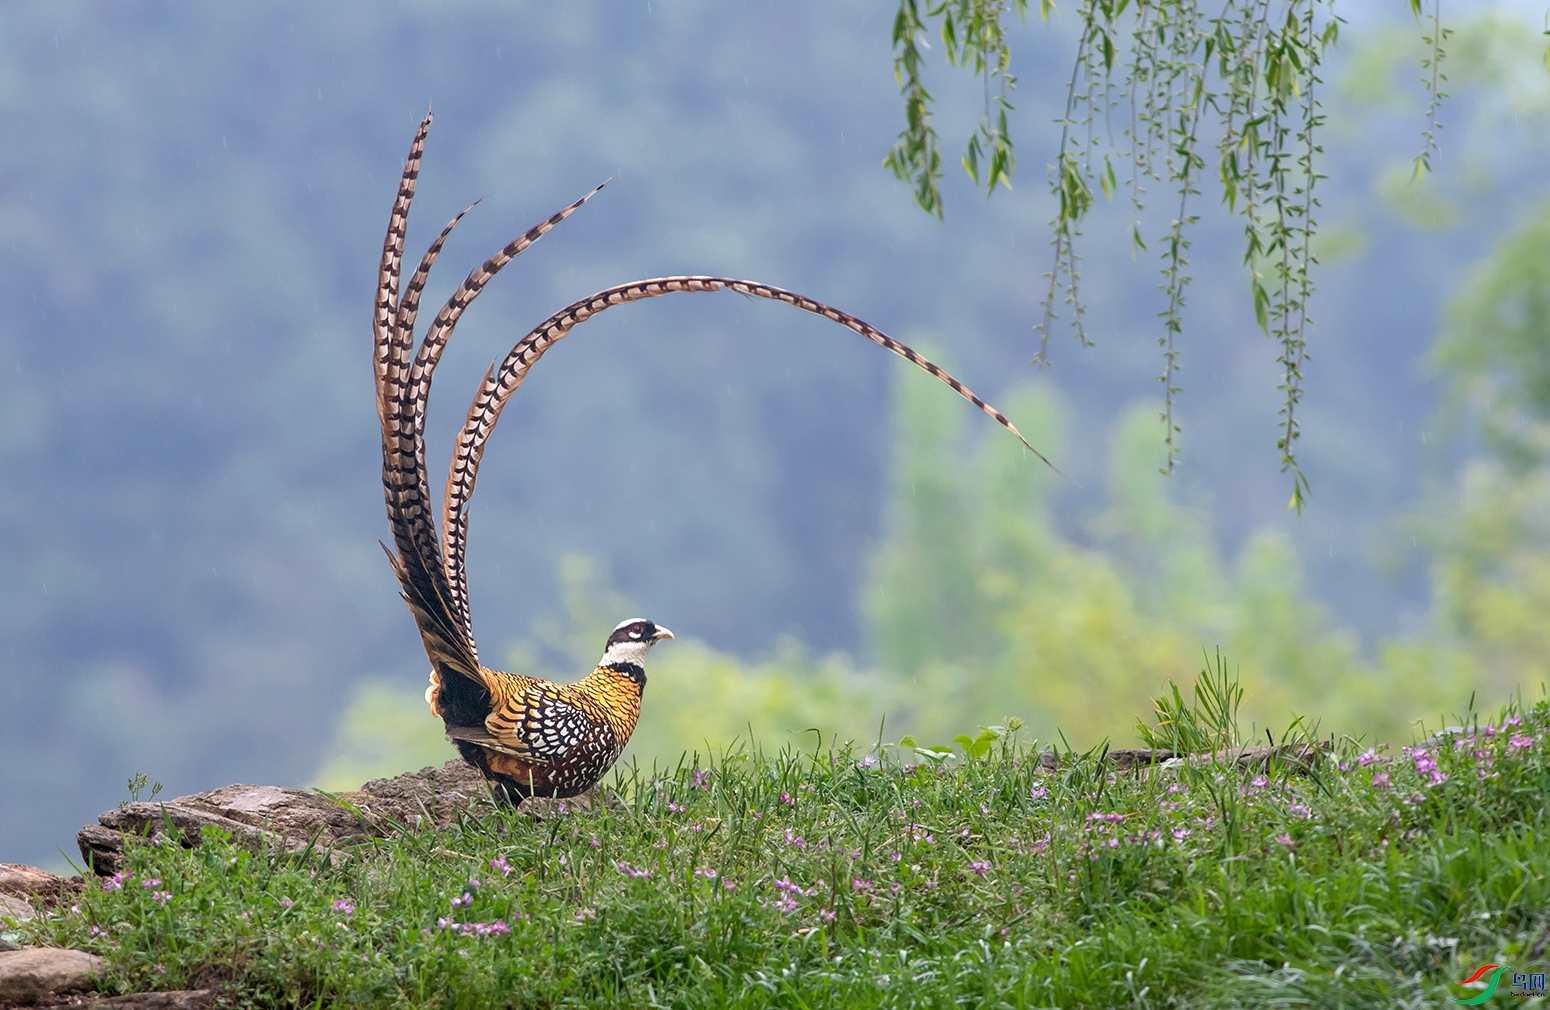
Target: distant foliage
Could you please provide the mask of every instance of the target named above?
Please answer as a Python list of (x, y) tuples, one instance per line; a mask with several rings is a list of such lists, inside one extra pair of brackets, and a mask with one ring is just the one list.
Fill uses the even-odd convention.
[(1419, 526), (1434, 547), (1437, 624), (1467, 659), (1473, 677), (1490, 690), (1550, 682), (1550, 631), (1544, 617), (1550, 610), (1550, 265), (1550, 204), (1546, 206), (1479, 265), (1450, 309), (1446, 327), (1431, 359), (1448, 386), (1442, 422), (1483, 442), (1486, 454), (1465, 460), (1436, 490)]

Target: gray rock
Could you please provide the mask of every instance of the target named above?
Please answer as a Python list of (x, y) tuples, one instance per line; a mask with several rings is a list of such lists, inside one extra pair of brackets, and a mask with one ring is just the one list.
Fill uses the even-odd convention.
[(609, 804), (600, 790), (595, 786), (586, 792), (573, 797), (561, 799), (557, 798), (536, 796), (526, 798), (518, 806), (519, 812), (538, 821), (543, 821), (562, 816), (588, 813), (606, 808)]
[(110, 998), (89, 1001), (78, 1005), (86, 1010), (205, 1010), (213, 1005), (217, 994), (213, 989), (190, 990), (128, 994)]
[(82, 951), (59, 948), (30, 948), (0, 953), (0, 1003), (23, 1003), (36, 1000), (49, 994), (62, 994), (92, 991), (95, 987), (94, 979), (103, 973), (106, 963), (103, 959)]
[(0, 922), (7, 920), (17, 923), (36, 917), (36, 911), (30, 903), (23, 899), (0, 893)]
[(0, 894), (22, 899), (40, 899), (45, 909), (61, 903), (84, 890), (84, 883), (79, 876), (64, 878), (29, 865), (0, 863)]
[(190, 847), (200, 844), (202, 828), (213, 826), (241, 840), (297, 853), (311, 846), (337, 855), (352, 846), (428, 820), (439, 824), (489, 796), (489, 789), (478, 771), (457, 758), (440, 767), (426, 767), (419, 772), (369, 781), (360, 790), (336, 794), (263, 785), (232, 785), (163, 802), (135, 802), (99, 815), (98, 824), (84, 826), (77, 839), (83, 857), (99, 876), (121, 871), (125, 833)]

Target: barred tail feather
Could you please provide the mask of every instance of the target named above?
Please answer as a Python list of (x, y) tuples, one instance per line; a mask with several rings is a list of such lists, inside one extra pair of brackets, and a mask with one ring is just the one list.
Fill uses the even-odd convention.
[[(399, 288), (408, 215), (416, 187), (421, 157), (431, 117), (424, 118), (411, 146), (390, 221), (380, 269), (374, 327), (374, 363), (383, 445), (383, 484), (396, 553), (389, 556), (435, 669), (460, 674), (455, 680), (471, 680), (487, 698), (470, 621), (461, 557), (457, 562), (459, 591), (453, 592), (443, 545), (431, 511), (424, 443), (424, 418), (433, 372), (461, 314), (499, 270), (589, 199), (601, 186), (524, 233), (470, 274), (437, 316), (416, 352), (413, 333), (424, 285), (447, 239), (474, 203), (450, 221), (427, 250), (400, 297)], [(466, 540), (466, 520), (460, 528), (459, 542)], [(443, 695), (453, 708), (469, 708)], [(459, 686), (453, 693), (466, 694), (469, 689)]]
[(407, 226), (408, 213), (416, 190), (421, 158), (433, 115), (429, 110), (418, 127), (407, 157), (398, 192), (393, 206), (380, 264), (373, 320), (374, 350), (374, 373), (376, 381), (379, 418), (385, 415), (385, 395), (389, 380), (389, 364), (394, 333), (394, 321), (398, 307), (399, 280)]
[(466, 548), (467, 505), (473, 493), (484, 446), (507, 402), (540, 356), (578, 324), (610, 307), (674, 293), (710, 292), (724, 289), (750, 296), (776, 300), (822, 316), (848, 328), (900, 356), (933, 375), (1015, 435), (1029, 451), (1054, 470), (1053, 464), (1027, 441), (1006, 416), (944, 370), (904, 344), (858, 318), (803, 295), (753, 281), (707, 276), (677, 276), (645, 280), (610, 288), (576, 302), (550, 317), (516, 344), (498, 368), (492, 366), (477, 392), (454, 448), (443, 505), (444, 550), (453, 595), (466, 600), (467, 592), (463, 561)]

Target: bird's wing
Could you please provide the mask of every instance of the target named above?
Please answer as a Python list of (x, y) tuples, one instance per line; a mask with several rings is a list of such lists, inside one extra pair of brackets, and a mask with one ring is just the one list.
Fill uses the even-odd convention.
[(613, 306), (670, 294), (725, 290), (786, 303), (837, 322), (900, 356), (933, 375), (1014, 434), (1038, 458), (1053, 468), (1053, 464), (1033, 447), (1001, 412), (976, 395), (972, 390), (919, 353), (858, 318), (803, 295), (753, 281), (709, 276), (677, 276), (645, 280), (610, 288), (576, 302), (552, 316), (519, 341), (499, 366), (490, 367), (473, 401), (453, 452), (442, 510), (448, 557), (462, 558), (467, 525), (466, 506), (473, 493), (484, 446), (503, 409), (534, 363), (554, 344), (578, 324)]
[[(558, 685), (532, 680), (524, 689), (511, 695), (485, 719), (483, 735), (459, 729), (457, 739), (466, 739), (537, 764), (551, 765), (561, 760), (575, 747), (602, 734), (612, 734), (611, 728), (595, 719), (560, 695)], [(454, 735), (450, 727), (447, 735)]]

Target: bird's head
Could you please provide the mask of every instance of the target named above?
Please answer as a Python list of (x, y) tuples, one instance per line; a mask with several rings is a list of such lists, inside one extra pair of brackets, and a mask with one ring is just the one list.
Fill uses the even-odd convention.
[(600, 666), (629, 666), (642, 669), (645, 656), (652, 646), (661, 640), (674, 638), (673, 632), (649, 620), (639, 619), (629, 619), (619, 624), (609, 636)]

